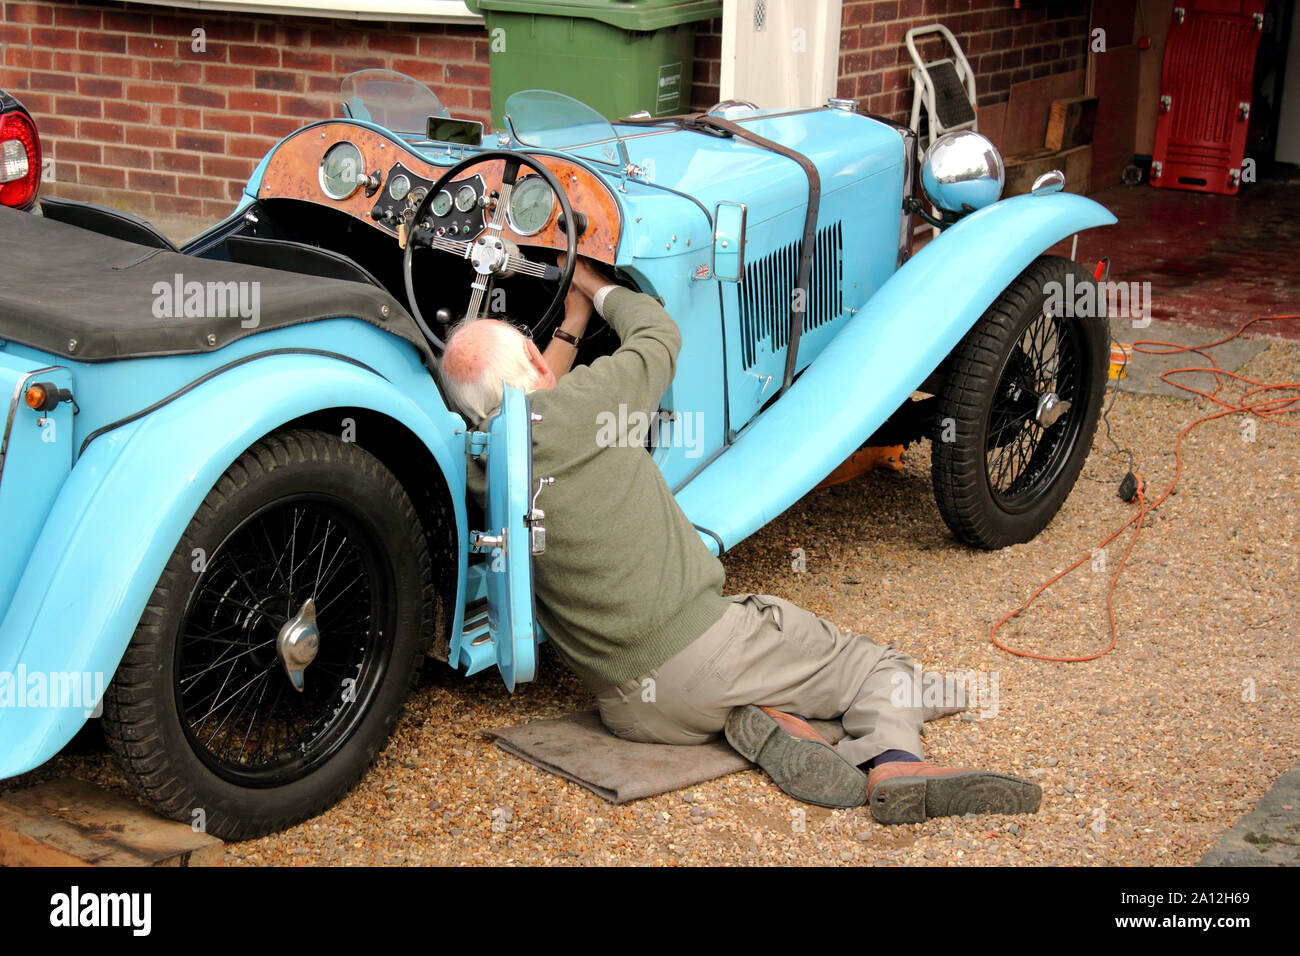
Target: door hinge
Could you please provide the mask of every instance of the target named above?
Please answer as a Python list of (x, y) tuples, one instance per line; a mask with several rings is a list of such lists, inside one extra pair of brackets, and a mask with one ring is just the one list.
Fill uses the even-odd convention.
[(488, 447), (490, 437), (488, 433), (469, 429), (466, 433), (466, 450), (469, 455), (475, 458), (481, 457), (486, 451)]

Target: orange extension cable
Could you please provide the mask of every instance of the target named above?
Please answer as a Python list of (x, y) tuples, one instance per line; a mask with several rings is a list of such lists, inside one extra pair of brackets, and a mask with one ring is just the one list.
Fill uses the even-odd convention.
[[(1248, 414), (1289, 427), (1297, 427), (1300, 422), (1284, 420), (1281, 416), (1300, 411), (1300, 382), (1280, 383), (1264, 383), (1220, 368), (1214, 358), (1202, 351), (1233, 340), (1257, 322), (1300, 319), (1299, 315), (1260, 316), (1246, 322), (1233, 333), (1217, 341), (1198, 346), (1184, 346), (1157, 340), (1141, 340), (1133, 343), (1133, 351), (1156, 355), (1195, 353), (1208, 361), (1210, 365), (1168, 369), (1159, 377), (1169, 384), (1207, 399), (1220, 406), (1223, 410), (1195, 419), (1178, 434), (1175, 446), (1176, 472), (1168, 488), (1153, 503), (1147, 504), (1143, 480), (1137, 474), (1137, 513), (1075, 562), (1040, 585), (1021, 606), (1003, 617), (991, 629), (990, 640), (999, 649), (1017, 656), (1053, 662), (1080, 662), (1098, 659), (1110, 652), (1117, 643), (1117, 627), (1114, 614), (1113, 597), (1118, 580), (1141, 531), (1146, 513), (1164, 503), (1177, 486), (1183, 467), (1181, 448), (1184, 438), (1195, 428), (1203, 423), (1234, 414)], [(1055, 656), (1035, 653), (1010, 647), (998, 640), (997, 631), (1008, 621), (1024, 612), (1048, 587), (1079, 567), (1100, 548), (1104, 548), (1127, 528), (1136, 526), (1108, 587), (1106, 603), (1111, 635), (1109, 644), (1099, 652), (1082, 656)], [(1194, 372), (1207, 372), (1215, 376), (1215, 387), (1209, 392), (1172, 380), (1172, 376)], [(1226, 376), (1252, 387), (1234, 404), (1219, 397)], [(1250, 402), (1256, 395), (1291, 392), (1290, 397), (1285, 394)]]

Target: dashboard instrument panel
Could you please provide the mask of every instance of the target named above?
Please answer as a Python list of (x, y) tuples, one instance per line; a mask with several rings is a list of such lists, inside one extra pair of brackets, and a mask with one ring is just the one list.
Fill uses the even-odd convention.
[[(307, 128), (287, 138), (269, 159), (259, 188), (258, 199), (294, 199), (341, 210), (389, 235), (396, 236), (403, 212), (420, 204), (446, 167), (431, 163), (399, 141), (362, 126), (339, 120)], [(581, 165), (565, 158), (547, 155), (535, 157), (558, 178), (574, 210), (586, 215), (586, 231), (578, 237), (579, 253), (612, 265), (621, 232), (621, 213), (615, 197), (601, 178)], [(431, 203), (427, 220), (434, 229), (459, 238), (474, 238), (486, 225), (485, 197), (500, 189), (504, 166), (503, 160), (490, 160), (468, 170), (469, 175), (445, 186)], [(567, 243), (564, 231), (559, 228), (560, 206), (546, 182), (523, 166), (510, 200), (503, 236), (522, 246), (565, 250)], [(377, 187), (366, 187), (366, 178), (378, 173)]]
[[(482, 176), (473, 174), (446, 185), (435, 197), (426, 220), (437, 235), (447, 235), (457, 238), (474, 238), (486, 227), (486, 219), (481, 198), (486, 195), (486, 186)], [(408, 209), (413, 214), (432, 188), (435, 181), (411, 169), (404, 162), (397, 162), (385, 174), (385, 187), (380, 190), (366, 215), (394, 231)], [(457, 205), (456, 197), (463, 197), (463, 201)]]

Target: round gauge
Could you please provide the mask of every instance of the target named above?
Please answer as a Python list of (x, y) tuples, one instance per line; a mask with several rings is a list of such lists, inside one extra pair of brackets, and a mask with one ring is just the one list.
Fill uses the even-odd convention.
[(411, 183), (409, 179), (405, 174), (399, 174), (389, 180), (388, 192), (391, 198), (396, 201), (400, 201), (404, 199), (410, 190)]
[(440, 217), (445, 216), (450, 212), (453, 204), (451, 193), (444, 189), (439, 192), (435, 197), (432, 203), (432, 209), (435, 215)]
[(424, 187), (418, 187), (411, 191), (408, 197), (408, 204), (414, 208), (419, 206), (424, 200), (427, 195), (427, 189)]
[(539, 176), (529, 176), (519, 181), (511, 194), (508, 212), (508, 220), (511, 227), (517, 234), (528, 236), (539, 232), (549, 220), (555, 204), (554, 194), (549, 185)]
[(328, 197), (337, 200), (344, 200), (351, 196), (359, 187), (357, 180), (358, 175), (363, 175), (364, 163), (360, 150), (350, 142), (342, 141), (331, 146), (324, 155), (320, 163), (319, 180), (321, 188)]
[(471, 211), (475, 206), (477, 202), (477, 194), (472, 185), (464, 185), (457, 191), (455, 199), (455, 205), (457, 210), (463, 213)]

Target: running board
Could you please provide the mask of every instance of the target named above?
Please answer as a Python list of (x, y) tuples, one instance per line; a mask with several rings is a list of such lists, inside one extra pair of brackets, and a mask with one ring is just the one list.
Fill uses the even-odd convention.
[[(481, 561), (467, 567), (466, 590), (466, 601), (463, 626), (458, 638), (452, 642), (454, 661), (451, 665), (459, 669), (464, 667), (464, 676), (470, 676), (497, 665), (496, 647), (489, 624), (489, 612), (486, 583), (488, 561)], [(534, 619), (534, 628), (538, 645), (545, 642), (547, 638), (541, 624)]]
[(488, 607), (486, 599), (475, 602), (466, 608), (464, 624), (460, 638), (458, 659), (455, 666), (465, 668), (464, 675), (470, 676), (496, 665), (496, 653), (495, 644), (490, 633)]

